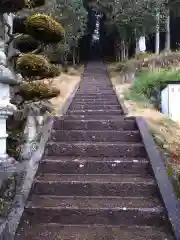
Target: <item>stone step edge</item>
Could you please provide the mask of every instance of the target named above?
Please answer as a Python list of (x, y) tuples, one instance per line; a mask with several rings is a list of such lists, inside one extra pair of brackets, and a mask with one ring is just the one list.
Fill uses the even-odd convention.
[[(75, 123), (84, 122), (88, 123), (91, 122), (95, 122), (99, 123), (100, 122), (104, 122), (108, 123), (110, 122), (117, 123), (121, 122), (122, 123), (136, 123), (134, 118), (129, 118), (125, 117), (122, 115), (114, 115), (117, 117), (114, 119), (106, 120), (108, 119), (103, 120), (102, 118), (102, 120), (94, 119), (74, 119), (76, 120), (57, 118), (59, 117), (55, 118), (54, 117), (54, 121), (59, 121), (64, 122)], [(72, 115), (64, 115), (64, 117), (74, 116), (78, 116), (76, 115), (70, 114)], [(81, 116), (84, 116), (82, 113)], [(81, 112), (83, 112), (82, 110)], [(120, 116), (120, 120), (119, 118)]]
[[(44, 176), (38, 175), (34, 180), (34, 184), (35, 182), (44, 183), (53, 183), (51, 182), (58, 183), (66, 183), (66, 184), (70, 183), (74, 183), (79, 184), (79, 183), (90, 184), (131, 184), (136, 185), (140, 184), (147, 185), (156, 185), (156, 183), (155, 179), (151, 176), (146, 176), (140, 177), (140, 175), (134, 174), (78, 174), (79, 178), (80, 176), (89, 177), (87, 176), (100, 177), (101, 179), (102, 180), (98, 182), (93, 179), (74, 179), (71, 177), (75, 177), (78, 175), (76, 174), (66, 174), (50, 173), (46, 173), (42, 175)], [(103, 177), (108, 177), (117, 176), (123, 176), (121, 177), (123, 178), (118, 181), (112, 181), (111, 178), (107, 180), (108, 179), (103, 179)], [(70, 177), (70, 179), (63, 179), (63, 177)], [(127, 176), (129, 176), (131, 177), (127, 179)], [(139, 178), (138, 180), (137, 182), (137, 178)], [(136, 181), (133, 180), (136, 179)], [(143, 179), (144, 181), (141, 180)]]
[(118, 134), (125, 133), (125, 134), (132, 133), (140, 133), (139, 130), (125, 130), (127, 129), (121, 130), (98, 130), (94, 129), (96, 130), (78, 130), (74, 129), (70, 130), (64, 130), (56, 129), (58, 130), (53, 129), (52, 132), (52, 133), (55, 132), (65, 132), (72, 133), (70, 132), (77, 133), (81, 133), (85, 132), (90, 133), (120, 133)]
[[(44, 231), (45, 228), (52, 228), (50, 227), (56, 228), (59, 230), (62, 228), (67, 228), (68, 231), (70, 231), (72, 227), (74, 230), (74, 228), (78, 229), (76, 231), (81, 233), (80, 231), (85, 229), (89, 230), (104, 229), (118, 229), (122, 231), (132, 231), (138, 233), (136, 232), (142, 233), (140, 232), (145, 232), (149, 230), (151, 235), (152, 231), (157, 233), (160, 234), (162, 233), (163, 235), (167, 234), (167, 235), (171, 234), (167, 228), (163, 226), (159, 227), (152, 226), (146, 225), (140, 226), (142, 225), (114, 225), (106, 224), (108, 225), (100, 224), (65, 224), (54, 222), (50, 222), (52, 223), (30, 223), (32, 224), (32, 228), (25, 228), (26, 232), (27, 233), (32, 231), (34, 225), (40, 229)], [(165, 240), (169, 240), (169, 238), (162, 238)], [(173, 239), (171, 235), (171, 240), (174, 240), (174, 237)], [(152, 238), (148, 238), (148, 240), (152, 240)], [(148, 235), (149, 237), (149, 232)]]
[(88, 146), (92, 145), (97, 146), (95, 145), (105, 146), (109, 145), (122, 146), (137, 147), (135, 146), (140, 147), (144, 147), (144, 144), (141, 142), (134, 143), (130, 142), (102, 142), (104, 141), (100, 142), (98, 140), (98, 142), (82, 141), (73, 141), (69, 142), (63, 141), (50, 141), (46, 144), (48, 145), (46, 146), (56, 144), (56, 145), (60, 144), (59, 145), (63, 144), (72, 145), (77, 145), (75, 146), (79, 145)]
[[(55, 209), (59, 210), (64, 209), (79, 209), (84, 210), (88, 209), (97, 210), (117, 210), (130, 211), (134, 210), (156, 212), (164, 212), (164, 208), (159, 199), (155, 198), (139, 197), (113, 197), (109, 196), (105, 198), (103, 197), (105, 196), (66, 196), (44, 195), (38, 195), (34, 194), (36, 195), (32, 195), (26, 206), (26, 210), (28, 208), (49, 209)], [(97, 207), (93, 207), (94, 203), (93, 201), (99, 201), (97, 200), (105, 202), (107, 205), (111, 203), (111, 201), (117, 201), (119, 206), (115, 206)], [(69, 200), (70, 202), (69, 206), (61, 206), (61, 201), (65, 200), (67, 204)], [(83, 201), (87, 201), (88, 202), (82, 205), (88, 205), (86, 206), (81, 206), (80, 207), (82, 199)], [(53, 206), (53, 201), (57, 201), (56, 202), (56, 206)], [(39, 199), (39, 203), (35, 202)], [(133, 206), (133, 201), (135, 201), (135, 203)], [(148, 205), (145, 205), (145, 201), (146, 203)], [(79, 201), (78, 205), (77, 201)], [(129, 204), (127, 202), (128, 200)], [(47, 205), (48, 202), (48, 207)]]
[(62, 157), (56, 158), (58, 157), (51, 156), (49, 156), (41, 160), (42, 164), (44, 162), (57, 163), (55, 162), (63, 163), (67, 163), (65, 162), (72, 163), (103, 163), (101, 164), (108, 163), (119, 163), (117, 164), (124, 163), (137, 163), (135, 164), (149, 163), (149, 160), (145, 158), (141, 158), (135, 159), (134, 157), (134, 160), (129, 158), (124, 159), (119, 158), (119, 160), (111, 160), (111, 158), (108, 159), (110, 160), (100, 160), (100, 157), (99, 160), (95, 159), (91, 160), (92, 158), (87, 159), (89, 158), (78, 159), (78, 157), (74, 159), (70, 158), (70, 157), (66, 159)]
[[(108, 225), (100, 224), (63, 224), (55, 222), (51, 222), (53, 223), (38, 223), (40, 224), (35, 223), (35, 225), (43, 226), (45, 225), (54, 226), (65, 227), (72, 228), (70, 227), (87, 228), (96, 228), (100, 227), (105, 228), (122, 228), (120, 227), (127, 229), (141, 229), (143, 231), (144, 229), (148, 229), (161, 230), (165, 228), (161, 227), (157, 227), (146, 225), (128, 225), (130, 226), (126, 225), (121, 225), (123, 224), (118, 225), (114, 225), (106, 224)], [(169, 239), (165, 239), (163, 240), (167, 240)]]

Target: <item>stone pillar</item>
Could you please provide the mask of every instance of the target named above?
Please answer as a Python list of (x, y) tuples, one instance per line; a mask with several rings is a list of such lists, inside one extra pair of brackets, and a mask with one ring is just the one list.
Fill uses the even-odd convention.
[(1, 29), (0, 34), (1, 32), (0, 39), (0, 165), (1, 165), (5, 166), (10, 164), (15, 163), (15, 160), (7, 155), (7, 150), (6, 141), (8, 136), (7, 134), (6, 125), (6, 121), (8, 117), (8, 116), (12, 115), (15, 110), (16, 110), (16, 106), (10, 103), (10, 86), (18, 84), (17, 76), (11, 71), (7, 65), (8, 64), (7, 57), (8, 53), (9, 55), (9, 46), (7, 46), (8, 48), (8, 52), (6, 53), (6, 42), (8, 41), (9, 37), (8, 33), (8, 29), (6, 25), (7, 23), (10, 27), (10, 33), (12, 33), (13, 23), (13, 14), (4, 14), (0, 18), (4, 20), (2, 21), (0, 20)]
[(10, 85), (5, 83), (1, 82), (2, 78), (1, 71), (0, 72), (0, 164), (8, 165), (15, 162), (15, 160), (7, 155), (7, 151), (6, 140), (8, 136), (6, 129), (6, 119), (7, 119), (10, 114), (11, 116), (16, 109), (16, 106), (10, 103)]

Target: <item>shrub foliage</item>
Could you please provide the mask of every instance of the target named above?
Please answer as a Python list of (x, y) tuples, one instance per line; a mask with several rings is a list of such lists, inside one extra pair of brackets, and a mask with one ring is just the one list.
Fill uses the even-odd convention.
[(64, 30), (60, 23), (59, 23), (54, 20), (49, 16), (44, 14), (41, 14), (37, 13), (27, 18), (26, 24), (27, 32), (36, 39), (45, 42), (58, 42), (62, 40), (65, 31)]
[(49, 73), (50, 65), (48, 60), (45, 56), (41, 55), (31, 54), (32, 53), (28, 53), (18, 58), (17, 63), (17, 68), (18, 72), (19, 72), (24, 76), (28, 77), (35, 76), (39, 76), (43, 77), (47, 75)]
[(24, 100), (29, 101), (27, 100), (44, 99), (49, 99), (55, 97), (56, 97), (60, 94), (60, 90), (58, 88), (54, 87), (51, 86), (42, 82), (25, 82), (20, 85), (20, 94), (23, 98)]

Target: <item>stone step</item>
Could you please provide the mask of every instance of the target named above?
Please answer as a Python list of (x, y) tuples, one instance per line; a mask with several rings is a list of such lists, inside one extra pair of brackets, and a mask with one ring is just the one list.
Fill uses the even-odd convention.
[(113, 97), (109, 98), (105, 96), (104, 95), (100, 97), (96, 95), (96, 97), (90, 97), (86, 96), (88, 97), (84, 96), (80, 97), (75, 96), (73, 100), (73, 102), (79, 101), (80, 102), (85, 101), (89, 102), (87, 101), (96, 101), (96, 102), (98, 101), (103, 102), (103, 101), (107, 103), (115, 101), (119, 103), (118, 100), (117, 96), (114, 95)]
[(113, 92), (115, 90), (111, 87), (113, 86), (108, 85), (110, 86), (104, 85), (96, 85), (93, 83), (87, 83), (89, 84), (80, 85), (80, 87), (77, 91), (77, 92), (82, 91), (86, 91), (91, 90), (89, 91), (93, 90), (91, 91), (95, 90), (99, 90), (103, 92), (104, 91), (109, 91)]
[(90, 88), (95, 89), (99, 89), (103, 91), (109, 90), (113, 91), (115, 89), (113, 89), (111, 84), (109, 83), (106, 82), (108, 81), (102, 82), (98, 82), (98, 80), (96, 81), (90, 81), (87, 83), (81, 83), (78, 89), (78, 91), (83, 90), (89, 90), (89, 88), (92, 89)]
[(108, 94), (102, 93), (96, 94), (98, 93), (84, 94), (79, 94), (77, 90), (76, 96), (75, 94), (75, 98), (86, 98), (84, 99), (89, 98), (93, 98), (91, 99), (96, 98), (101, 98), (105, 99), (103, 98), (110, 99), (116, 97), (117, 99), (117, 96), (114, 90), (113, 93)]
[(164, 223), (165, 217), (164, 209), (158, 199), (154, 198), (140, 197), (142, 198), (134, 197), (125, 197), (127, 198), (119, 197), (89, 197), (75, 196), (69, 197), (65, 196), (37, 195), (33, 195), (30, 200), (25, 207), (26, 217), (30, 222), (47, 222), (45, 223), (57, 222), (63, 224), (94, 224), (117, 225), (145, 225), (161, 227)]
[(94, 99), (85, 99), (87, 100), (81, 99), (83, 100), (74, 100), (73, 103), (76, 104), (94, 104), (101, 105), (99, 104), (106, 105), (119, 105), (119, 101), (117, 99), (115, 100), (104, 100), (98, 99), (100, 100)]
[(86, 90), (80, 90), (76, 92), (76, 96), (82, 96), (80, 97), (85, 96), (90, 96), (94, 97), (95, 95), (95, 97), (104, 96), (109, 96), (113, 95), (112, 96), (116, 95), (115, 91), (113, 90), (103, 90), (105, 91), (99, 90), (93, 90), (93, 89), (91, 90), (88, 86), (88, 89)]
[(82, 103), (80, 104), (76, 103), (72, 103), (69, 108), (70, 111), (70, 109), (75, 110), (104, 110), (102, 109), (107, 110), (120, 110), (122, 112), (121, 106), (119, 104), (117, 105), (108, 104), (104, 105), (106, 104), (89, 103), (86, 104)]
[(133, 130), (137, 130), (137, 125), (135, 120), (130, 120), (119, 118), (121, 119), (113, 120), (70, 120), (64, 120), (56, 118), (54, 121), (53, 127), (54, 129), (65, 130), (120, 130), (129, 130), (129, 131)]
[(80, 85), (80, 88), (85, 87), (90, 85), (94, 87), (110, 88), (112, 88), (112, 85), (108, 78), (109, 77), (105, 77), (102, 82), (101, 80), (100, 82), (101, 75), (100, 77), (98, 76), (96, 80), (92, 80), (92, 78), (88, 78), (90, 79), (86, 78), (87, 79), (89, 80), (87, 82), (83, 81), (85, 82), (82, 81)]
[(110, 87), (104, 86), (96, 86), (92, 84), (86, 84), (88, 85), (81, 86), (78, 88), (77, 93), (78, 95), (78, 93), (82, 94), (87, 91), (87, 92), (91, 92), (88, 94), (93, 95), (95, 95), (100, 93), (103, 94), (112, 95), (110, 94), (115, 94), (115, 92), (113, 88), (109, 86)]
[(79, 88), (79, 89), (87, 86), (91, 86), (95, 88), (99, 88), (106, 89), (104, 88), (111, 89), (112, 89), (112, 85), (108, 78), (105, 77), (103, 80), (104, 81), (99, 81), (99, 79), (95, 80), (97, 81), (92, 81), (92, 80), (87, 78), (88, 80), (88, 82), (82, 81), (81, 82)]
[(83, 95), (81, 96), (88, 95), (103, 95), (101, 94), (106, 95), (112, 95), (110, 94), (114, 95), (115, 94), (114, 90), (92, 90), (88, 88), (87, 90), (83, 90), (85, 89), (77, 91), (76, 95), (78, 96), (79, 95)]
[(85, 114), (92, 115), (98, 115), (96, 114), (101, 115), (123, 115), (123, 111), (118, 109), (117, 110), (105, 109), (93, 109), (75, 110), (70, 109), (67, 111), (67, 115), (84, 115), (82, 114), (87, 115)]
[(91, 79), (96, 79), (97, 76), (100, 76), (102, 81), (104, 81), (104, 76), (107, 76), (107, 71), (104, 71), (103, 67), (101, 68), (100, 69), (98, 65), (98, 69), (96, 69), (96, 66), (91, 67), (93, 68), (86, 68), (86, 71), (84, 72), (83, 77), (86, 77), (87, 76), (89, 80), (89, 77), (93, 78)]
[(97, 94), (78, 94), (78, 91), (75, 96), (75, 99), (106, 99), (104, 100), (113, 99), (117, 99), (117, 94), (116, 96), (115, 92), (111, 94), (105, 94), (101, 93)]
[(159, 196), (157, 187), (154, 179), (150, 176), (143, 176), (136, 174), (41, 174), (40, 173), (34, 181), (34, 187), (32, 188), (33, 194), (49, 195), (64, 196), (110, 196), (133, 197), (146, 197)]
[(89, 84), (91, 83), (83, 85), (81, 85), (81, 86), (77, 91), (77, 92), (84, 91), (92, 91), (93, 94), (93, 91), (100, 91), (104, 92), (105, 91), (109, 91), (113, 92), (114, 91), (110, 85), (109, 86), (105, 85), (104, 86), (102, 85), (101, 85), (97, 86), (99, 85), (94, 86), (94, 83)]
[(63, 130), (53, 130), (51, 134), (51, 140), (54, 141), (69, 141), (67, 142), (74, 141), (83, 141), (102, 142), (112, 142), (116, 141), (127, 142), (139, 142), (141, 141), (141, 137), (139, 132), (138, 130), (132, 131), (118, 131), (106, 130), (102, 131), (98, 130), (95, 131), (91, 130), (85, 130), (87, 131), (81, 130), (71, 130), (67, 131)]
[(111, 98), (101, 97), (97, 97), (93, 98), (89, 97), (90, 98), (86, 97), (88, 98), (83, 97), (79, 98), (81, 97), (77, 97), (73, 99), (73, 103), (79, 102), (80, 103), (87, 103), (91, 102), (90, 103), (94, 102), (100, 104), (116, 104), (118, 105), (119, 103), (118, 98), (115, 96)]
[(58, 223), (32, 223), (31, 226), (28, 222), (24, 222), (21, 228), (20, 233), (16, 236), (15, 240), (175, 240), (168, 232), (169, 229), (162, 227), (161, 228), (149, 226), (127, 226), (119, 225), (121, 226), (99, 225), (62, 225)]
[(50, 141), (52, 142), (48, 142), (45, 151), (45, 156), (72, 156), (93, 157), (146, 157), (147, 155), (146, 151), (143, 144), (141, 143), (133, 143), (111, 142), (104, 142), (106, 143), (100, 142), (56, 142)]
[(38, 171), (41, 173), (48, 173), (71, 174), (123, 174), (127, 173), (128, 174), (136, 174), (140, 173), (143, 175), (150, 173), (150, 167), (148, 159), (142, 158), (90, 158), (60, 157), (56, 157), (50, 156), (47, 158), (43, 159), (40, 163), (40, 165)]
[(103, 91), (101, 92), (106, 91), (114, 91), (114, 88), (113, 90), (111, 85), (106, 85), (108, 84), (102, 85), (103, 84), (98, 85), (95, 83), (96, 84), (92, 83), (88, 83), (90, 84), (85, 84), (80, 86), (80, 87), (77, 91), (77, 92), (82, 91)]
[(91, 79), (93, 80), (91, 81), (96, 81), (98, 77), (99, 78), (100, 78), (102, 82), (106, 81), (103, 79), (108, 79), (109, 83), (110, 82), (109, 80), (109, 76), (107, 75), (107, 71), (103, 71), (99, 72), (95, 70), (94, 71), (94, 67), (93, 69), (87, 69), (89, 70), (85, 72), (83, 76), (84, 77), (88, 76), (88, 80)]
[(108, 77), (106, 70), (105, 72), (104, 69), (101, 69), (101, 71), (99, 71), (99, 67), (97, 70), (95, 70), (95, 66), (92, 67), (94, 68), (86, 68), (86, 70), (84, 74), (83, 73), (83, 77), (87, 77), (89, 78), (87, 79), (92, 78), (94, 82), (97, 78), (97, 76), (100, 77), (102, 82), (104, 82), (104, 77)]
[(115, 97), (110, 99), (106, 98), (100, 98), (96, 97), (98, 98), (77, 98), (73, 100), (73, 103), (88, 103), (86, 104), (91, 103), (96, 103), (100, 105), (100, 104), (105, 105), (112, 105), (110, 104), (114, 105), (112, 104), (116, 105), (120, 105), (120, 104), (117, 98)]
[[(107, 120), (105, 121), (110, 120), (117, 120), (115, 121), (119, 120), (119, 121), (123, 119), (124, 121), (124, 118), (125, 120), (124, 115), (101, 115), (103, 114), (99, 115), (91, 115), (93, 114), (89, 115), (91, 114), (87, 115), (88, 114), (84, 115), (64, 115), (63, 118), (65, 120), (91, 120), (89, 121), (94, 120), (103, 121)], [(128, 118), (128, 120), (131, 120), (135, 118), (133, 118)]]

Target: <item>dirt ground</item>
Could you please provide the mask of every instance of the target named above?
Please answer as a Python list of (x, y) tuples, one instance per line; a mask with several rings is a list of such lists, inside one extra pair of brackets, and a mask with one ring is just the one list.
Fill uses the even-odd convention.
[(59, 88), (61, 92), (59, 96), (55, 98), (51, 99), (51, 101), (53, 105), (55, 113), (59, 112), (58, 111), (62, 106), (65, 102), (68, 97), (74, 89), (78, 83), (79, 81), (80, 83), (81, 77), (79, 76), (71, 76), (63, 74), (61, 74), (61, 76), (53, 79), (53, 85)]
[[(152, 105), (140, 104), (135, 102), (131, 100), (127, 100), (126, 97), (127, 92), (130, 91), (131, 84), (123, 84), (119, 77), (116, 76), (111, 78), (114, 87), (118, 95), (123, 101), (129, 112), (128, 116), (143, 116), (146, 121), (148, 125), (150, 131), (153, 136), (156, 143), (163, 155), (164, 155), (165, 163), (168, 172), (172, 175), (172, 170), (175, 178), (179, 178), (180, 168), (180, 125), (177, 123), (166, 117), (161, 113), (154, 109)], [(174, 154), (176, 154), (176, 162), (173, 161)]]
[(46, 84), (51, 84), (51, 86), (53, 86), (57, 87), (60, 91), (60, 95), (50, 100), (53, 105), (54, 110), (52, 114), (57, 115), (59, 110), (63, 105), (68, 97), (74, 89), (76, 86), (81, 80), (81, 74), (83, 70), (81, 69), (80, 71), (76, 72), (72, 72), (67, 74), (63, 73), (59, 76), (51, 79), (45, 80), (43, 81), (46, 82), (48, 83)]

